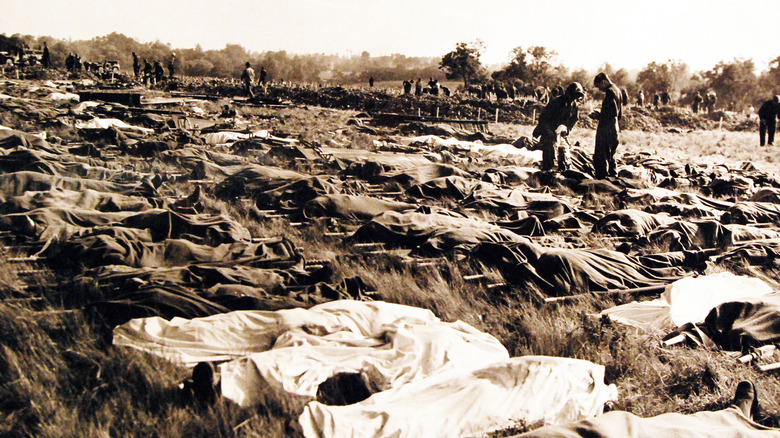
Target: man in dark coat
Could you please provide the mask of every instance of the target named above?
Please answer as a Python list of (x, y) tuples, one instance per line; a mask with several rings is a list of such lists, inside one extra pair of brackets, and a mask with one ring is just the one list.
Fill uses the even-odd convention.
[(133, 65), (133, 70), (134, 76), (137, 80), (139, 78), (141, 66), (139, 59), (136, 53), (132, 51)]
[(72, 53), (69, 53), (65, 60), (65, 66), (67, 71), (69, 72), (73, 71), (74, 65), (74, 61), (75, 59)]
[(696, 93), (693, 98), (692, 107), (693, 114), (694, 113), (698, 113), (700, 106), (703, 102), (703, 99), (700, 93), (701, 92), (696, 92)]
[(155, 60), (154, 63), (154, 80), (153, 85), (157, 84), (161, 84), (164, 76), (164, 69), (162, 65), (159, 60)]
[(264, 68), (262, 65), (259, 74), (259, 85), (265, 87), (267, 80), (267, 73)]
[(595, 111), (589, 116), (599, 121), (596, 132), (595, 147), (593, 159), (593, 163), (596, 179), (603, 179), (609, 176), (616, 176), (616, 166), (614, 155), (619, 143), (619, 127), (618, 123), (622, 117), (622, 102), (620, 89), (611, 82), (607, 74), (602, 72), (594, 78), (594, 86), (605, 93), (600, 112)]
[(574, 82), (568, 86), (565, 92), (550, 101), (540, 115), (537, 126), (533, 132), (533, 137), (540, 137), (540, 143), (543, 153), (542, 170), (551, 170), (555, 163), (556, 144), (560, 152), (558, 156), (558, 167), (562, 172), (568, 168), (568, 152), (565, 141), (561, 138), (569, 133), (578, 120), (578, 102), (584, 98), (584, 90), (580, 83)]
[(413, 84), (411, 80), (404, 80), (403, 83), (403, 91), (404, 95), (410, 95), (411, 93), (412, 84)]
[(144, 74), (144, 86), (148, 86), (153, 77), (153, 69), (152, 64), (150, 64), (145, 58), (144, 61), (144, 66), (143, 70)]
[(173, 79), (175, 77), (176, 63), (176, 56), (173, 52), (170, 60), (168, 64), (169, 75), (169, 79)]
[(44, 42), (43, 49), (42, 48), (43, 51), (41, 61), (43, 67), (48, 69), (51, 65), (51, 61), (49, 48), (48, 47), (47, 42)]
[(760, 146), (767, 144), (771, 147), (773, 144), (774, 136), (776, 128), (776, 120), (780, 112), (780, 97), (775, 96), (770, 100), (765, 101), (758, 110), (760, 139)]

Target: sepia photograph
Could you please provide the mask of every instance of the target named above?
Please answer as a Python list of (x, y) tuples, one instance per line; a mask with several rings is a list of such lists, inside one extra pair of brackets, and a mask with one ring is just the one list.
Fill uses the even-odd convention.
[(764, 0), (482, 0), (287, 0), (0, 0), (0, 437), (463, 438), (780, 437), (780, 211), (780, 143), (774, 144), (780, 109), (780, 2)]

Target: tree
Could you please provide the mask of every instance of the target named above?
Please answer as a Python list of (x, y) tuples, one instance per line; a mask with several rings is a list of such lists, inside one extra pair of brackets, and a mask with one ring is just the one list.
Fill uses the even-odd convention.
[(711, 70), (703, 73), (703, 76), (708, 86), (716, 91), (718, 95), (718, 102), (721, 103), (731, 110), (740, 110), (749, 105), (754, 103), (755, 94), (758, 90), (758, 79), (754, 72), (755, 65), (752, 59), (737, 59), (728, 63), (721, 61)]
[(670, 60), (663, 64), (652, 62), (645, 67), (637, 76), (637, 83), (648, 92), (652, 93), (673, 92), (680, 91), (689, 86), (691, 79), (688, 65), (680, 61)]
[(760, 94), (767, 96), (776, 94), (780, 88), (780, 56), (769, 62), (769, 69), (761, 75), (760, 81), (761, 85), (761, 89)]
[(480, 59), (481, 53), (484, 46), (482, 42), (478, 40), (471, 44), (464, 43), (458, 43), (455, 50), (448, 53), (442, 57), (439, 68), (444, 70), (448, 79), (452, 79), (463, 78), (465, 87), (467, 87), (471, 79), (481, 74), (482, 66)]
[(667, 65), (654, 62), (651, 62), (642, 70), (637, 74), (637, 83), (645, 90), (650, 93), (657, 93), (659, 94), (670, 89), (671, 81)]
[(504, 80), (517, 79), (527, 85), (536, 86), (545, 86), (550, 85), (554, 77), (559, 76), (559, 72), (553, 66), (551, 62), (557, 55), (557, 53), (542, 46), (534, 46), (524, 49), (519, 46), (512, 50), (512, 58), (510, 62), (504, 69), (497, 72), (492, 76), (496, 79)]

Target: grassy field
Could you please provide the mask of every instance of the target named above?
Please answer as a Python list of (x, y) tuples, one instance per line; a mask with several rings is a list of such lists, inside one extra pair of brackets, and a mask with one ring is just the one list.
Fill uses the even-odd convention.
[[(242, 409), (223, 399), (212, 406), (197, 406), (182, 398), (177, 386), (189, 376), (187, 370), (132, 350), (115, 348), (108, 342), (106, 329), (89, 315), (64, 309), (63, 297), (88, 292), (90, 285), (75, 287), (66, 273), (46, 271), (38, 274), (39, 283), (45, 286), (35, 295), (12, 286), (28, 266), (0, 261), (0, 410), (0, 436), (81, 437), (255, 437), (294, 436), (299, 406), (279, 405)], [(539, 305), (533, 291), (516, 289), (492, 293), (482, 284), (462, 281), (463, 274), (478, 271), (497, 278), (500, 274), (450, 261), (440, 267), (414, 268), (381, 259), (366, 261), (337, 257), (349, 251), (340, 243), (325, 239), (321, 228), (292, 229), (282, 220), (259, 222), (243, 213), (240, 206), (219, 201), (207, 190), (202, 199), (208, 211), (226, 214), (240, 221), (257, 236), (287, 235), (310, 258), (335, 260), (335, 272), (344, 277), (359, 275), (387, 301), (429, 308), (444, 321), (462, 320), (497, 337), (514, 356), (535, 354), (581, 358), (606, 366), (608, 383), (617, 384), (620, 398), (611, 407), (647, 416), (670, 412), (692, 412), (723, 407), (729, 402), (738, 380), (755, 380), (766, 413), (780, 416), (780, 382), (774, 375), (761, 374), (722, 352), (700, 349), (662, 347), (658, 338), (600, 319), (594, 315), (617, 302), (612, 299), (592, 297), (564, 305)], [(671, 160), (735, 165), (750, 159), (759, 168), (776, 172), (780, 156), (773, 148), (758, 149), (757, 134), (714, 131), (698, 131), (684, 134), (624, 132), (619, 153), (650, 152)], [(346, 125), (350, 112), (311, 107), (279, 110), (256, 110), (257, 114), (276, 113), (285, 123), (269, 119), (266, 128), (279, 129), (323, 142), (338, 135), (333, 131)], [(531, 134), (532, 126), (502, 125), (490, 125), (494, 133), (509, 137)], [(592, 151), (594, 131), (574, 128), (571, 138)], [(495, 436), (523, 431), (522, 425)], [(346, 138), (354, 144), (361, 144), (358, 138)]]

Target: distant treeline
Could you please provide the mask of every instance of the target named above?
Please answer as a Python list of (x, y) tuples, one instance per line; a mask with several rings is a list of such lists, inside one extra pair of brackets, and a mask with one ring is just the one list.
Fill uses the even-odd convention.
[(30, 50), (39, 50), (45, 40), (48, 44), (54, 66), (62, 67), (69, 53), (79, 54), (83, 61), (118, 61), (124, 71), (132, 71), (132, 51), (142, 60), (159, 60), (166, 66), (174, 52), (176, 56), (177, 71), (187, 76), (203, 76), (225, 78), (238, 77), (244, 68), (244, 63), (249, 60), (258, 71), (263, 66), (271, 79), (301, 82), (316, 82), (325, 81), (342, 84), (352, 84), (367, 81), (372, 75), (376, 81), (401, 81), (416, 78), (444, 78), (444, 73), (438, 68), (440, 59), (433, 57), (409, 57), (399, 54), (375, 57), (366, 52), (350, 57), (327, 54), (289, 54), (285, 51), (254, 53), (237, 44), (229, 44), (221, 50), (204, 50), (199, 46), (193, 49), (175, 49), (161, 42), (142, 43), (119, 33), (112, 34), (87, 40), (69, 41), (47, 37), (38, 37), (16, 34), (10, 37), (0, 34), (0, 51), (13, 52), (20, 47)]
[[(174, 49), (160, 41), (142, 43), (122, 34), (114, 33), (89, 40), (69, 41), (59, 39), (16, 34), (9, 37), (0, 34), (0, 51), (13, 52), (22, 46), (27, 50), (38, 50), (47, 41), (54, 66), (62, 67), (69, 53), (79, 54), (82, 61), (118, 61), (125, 72), (132, 69), (132, 52), (136, 52), (141, 60), (158, 60), (167, 66), (172, 54), (176, 53), (176, 71), (182, 75), (225, 78), (238, 78), (246, 62), (250, 61), (258, 72), (261, 66), (267, 71), (269, 79), (299, 82), (323, 82), (342, 85), (366, 83), (372, 75), (375, 81), (397, 81), (400, 88), (402, 81), (421, 78), (425, 84), (428, 79), (462, 78), (468, 72), (467, 82), (510, 82), (526, 88), (565, 86), (572, 81), (579, 81), (589, 90), (596, 71), (572, 70), (556, 62), (557, 52), (538, 46), (514, 48), (513, 58), (504, 66), (489, 72), (482, 65), (479, 58), (484, 47), (481, 42), (459, 43), (454, 51), (441, 57), (408, 57), (404, 55), (372, 56), (367, 51), (351, 57), (328, 54), (289, 54), (285, 51), (254, 53), (237, 44), (229, 44), (219, 50), (204, 50), (199, 46), (187, 49)], [(599, 69), (608, 73), (617, 85), (626, 89), (633, 100), (640, 89), (645, 91), (648, 100), (655, 94), (668, 92), (678, 104), (689, 104), (697, 93), (706, 94), (714, 91), (717, 95), (717, 108), (742, 111), (780, 93), (780, 55), (771, 62), (767, 71), (757, 73), (752, 59), (723, 60), (708, 71), (692, 72), (683, 61), (651, 62), (637, 74), (606, 64)], [(439, 68), (449, 63), (455, 68)]]

